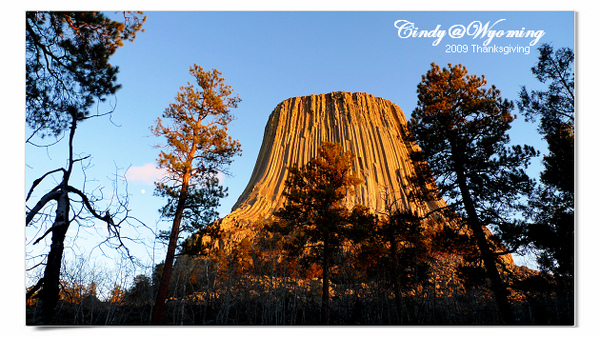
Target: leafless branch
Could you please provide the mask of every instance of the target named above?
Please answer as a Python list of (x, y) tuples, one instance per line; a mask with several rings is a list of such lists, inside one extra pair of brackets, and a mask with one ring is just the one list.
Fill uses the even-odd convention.
[(84, 204), (88, 210), (94, 217), (107, 223), (108, 226), (114, 226), (113, 218), (109, 215), (111, 214), (107, 210), (103, 216), (97, 213), (93, 206), (91, 204), (88, 198), (84, 193), (77, 189), (71, 186), (68, 186), (68, 191), (77, 194), (82, 200)]
[(33, 242), (33, 245), (35, 245), (45, 238), (48, 234), (52, 232), (56, 227), (57, 226), (51, 226), (43, 235)]
[(35, 216), (49, 201), (58, 199), (61, 194), (60, 190), (57, 185), (57, 187), (52, 190), (42, 197), (26, 216), (26, 226), (28, 225)]
[(41, 177), (37, 179), (33, 182), (32, 186), (29, 191), (26, 198), (26, 201), (28, 201), (33, 191), (45, 177), (51, 174), (59, 171), (65, 172), (64, 168), (60, 168), (47, 172)]
[(45, 264), (44, 262), (40, 262), (36, 264), (31, 267), (27, 268), (26, 271), (28, 272), (35, 269), (36, 268), (42, 265), (46, 265)]

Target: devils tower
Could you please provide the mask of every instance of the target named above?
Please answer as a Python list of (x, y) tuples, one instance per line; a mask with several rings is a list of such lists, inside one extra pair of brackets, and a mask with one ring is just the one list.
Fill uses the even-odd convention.
[(359, 203), (368, 207), (375, 213), (384, 211), (387, 203), (394, 200), (401, 210), (411, 210), (423, 215), (445, 206), (444, 201), (413, 202), (409, 197), (413, 187), (408, 179), (416, 174), (411, 158), (411, 153), (419, 150), (418, 146), (407, 139), (407, 122), (404, 114), (398, 106), (390, 101), (365, 93), (331, 92), (333, 93), (290, 98), (280, 103), (272, 112), (265, 128), (262, 145), (248, 185), (233, 207), (232, 212), (222, 220), (221, 226), (232, 240), (248, 234), (244, 229), (245, 225), (253, 221), (266, 219), (285, 202), (282, 195), (290, 166), (302, 166), (315, 156), (321, 143), (325, 141), (341, 144), (344, 150), (356, 154), (353, 169), (364, 182), (356, 190), (353, 196), (348, 196), (346, 201), (349, 206)]

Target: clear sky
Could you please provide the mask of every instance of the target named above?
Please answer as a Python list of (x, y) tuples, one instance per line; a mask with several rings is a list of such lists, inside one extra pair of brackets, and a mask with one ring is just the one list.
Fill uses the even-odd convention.
[[(134, 43), (126, 43), (111, 59), (111, 63), (119, 66), (118, 82), (123, 86), (109, 104), (116, 104), (113, 116), (91, 119), (81, 124), (76, 133), (75, 152), (92, 156), (87, 172), (86, 190), (98, 193), (102, 187), (106, 197), (112, 190), (111, 176), (127, 173), (131, 214), (153, 229), (169, 229), (171, 224), (163, 222), (157, 225), (159, 208), (164, 201), (153, 195), (153, 181), (159, 173), (154, 166), (159, 151), (152, 146), (161, 142), (148, 131), (182, 86), (194, 79), (188, 74), (189, 67), (195, 63), (207, 69), (217, 68), (243, 101), (232, 112), (237, 118), (230, 126), (230, 135), (241, 142), (243, 155), (236, 158), (230, 169), (232, 175), (222, 181), (229, 189), (229, 196), (222, 200), (221, 217), (227, 214), (247, 184), (259, 151), (268, 116), (279, 102), (291, 97), (336, 91), (365, 92), (390, 100), (400, 106), (408, 118), (416, 105), (416, 86), (432, 62), (442, 65), (463, 63), (471, 74), (482, 75), (501, 90), (504, 98), (515, 100), (522, 85), (532, 88), (540, 87), (530, 70), (537, 60), (537, 48), (545, 42), (557, 47), (574, 48), (574, 12), (404, 12), (396, 11), (374, 12), (187, 12), (147, 12), (147, 22)], [(26, 187), (45, 171), (64, 165), (66, 147), (58, 145), (47, 149), (27, 146)], [(526, 123), (520, 115), (510, 134), (515, 144), (529, 144), (546, 151), (534, 124)], [(535, 37), (495, 37), (487, 43), (488, 37), (474, 36), (478, 23), (492, 30), (535, 31)], [(441, 38), (417, 37), (421, 31), (446, 34)], [(462, 38), (453, 38), (449, 35), (462, 27), (467, 30)], [(165, 250), (160, 247), (155, 251), (157, 262), (161, 260)], [(81, 236), (98, 234), (94, 229), (83, 230)], [(99, 112), (107, 111), (111, 105), (100, 105)], [(151, 237), (150, 232), (141, 230), (140, 237)], [(497, 50), (506, 47), (513, 48), (506, 53)], [(540, 168), (536, 160), (532, 173)], [(88, 247), (79, 252), (90, 252)]]

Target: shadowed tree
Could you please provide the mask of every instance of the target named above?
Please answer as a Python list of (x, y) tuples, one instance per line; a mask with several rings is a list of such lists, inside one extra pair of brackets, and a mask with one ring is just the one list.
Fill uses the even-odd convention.
[(353, 225), (360, 224), (368, 221), (372, 218), (364, 206), (357, 205), (351, 210), (347, 209), (344, 202), (346, 195), (353, 192), (353, 188), (363, 181), (351, 172), (354, 156), (351, 152), (344, 152), (339, 144), (325, 142), (318, 148), (318, 155), (301, 168), (290, 167), (284, 195), (287, 201), (285, 205), (274, 213), (277, 221), (270, 229), (288, 236), (290, 240), (288, 248), (295, 251), (316, 256), (322, 270), (322, 290), (321, 323), (326, 324), (329, 319), (329, 286), (332, 257), (336, 250), (342, 246), (352, 234), (354, 230)]
[[(60, 136), (64, 131), (68, 136), (68, 153), (66, 166), (48, 172), (35, 180), (27, 195), (26, 203), (38, 185), (48, 176), (62, 174), (58, 184), (48, 192), (32, 207), (27, 206), (26, 226), (49, 225), (42, 236), (36, 239), (33, 244), (39, 244), (47, 235), (52, 234), (50, 249), (45, 261), (44, 275), (27, 293), (27, 297), (35, 295), (40, 310), (36, 324), (50, 324), (59, 298), (60, 275), (66, 234), (72, 222), (85, 221), (84, 213), (107, 223), (108, 236), (118, 240), (118, 247), (124, 247), (120, 235), (120, 226), (127, 218), (127, 202), (117, 197), (117, 208), (100, 212), (95, 209), (94, 204), (97, 200), (86, 193), (84, 189), (75, 188), (69, 183), (75, 164), (87, 158), (77, 158), (74, 154), (74, 137), (78, 124), (88, 118), (99, 115), (89, 115), (92, 104), (102, 102), (117, 91), (116, 76), (118, 68), (109, 64), (108, 59), (125, 40), (133, 41), (145, 18), (139, 14), (124, 13), (124, 22), (112, 21), (99, 12), (26, 12), (26, 122), (33, 130), (26, 142), (32, 144), (33, 137)], [(122, 220), (115, 221), (115, 214), (125, 214)], [(49, 217), (48, 213), (53, 211), (54, 215)]]
[(374, 234), (385, 244), (381, 247), (388, 247), (387, 251), (382, 256), (382, 261), (389, 272), (395, 299), (396, 308), (401, 321), (402, 318), (401, 308), (402, 290), (416, 285), (425, 282), (429, 275), (429, 258), (431, 257), (424, 230), (421, 223), (422, 219), (409, 211), (401, 211), (388, 205), (386, 213), (379, 226)]
[(539, 49), (538, 63), (532, 68), (532, 72), (539, 81), (547, 85), (544, 91), (529, 91), (523, 86), (518, 104), (519, 109), (524, 112), (528, 120), (534, 121), (539, 118), (538, 131), (548, 143), (548, 154), (543, 157), (544, 168), (540, 176), (542, 183), (530, 199), (531, 223), (525, 224), (513, 238), (516, 244), (531, 245), (538, 255), (538, 263), (541, 269), (566, 278), (572, 281), (574, 272), (574, 193), (575, 171), (574, 133), (575, 109), (574, 54), (570, 48), (561, 48), (555, 51), (550, 45), (544, 44)]
[(71, 127), (73, 114), (79, 122), (87, 117), (93, 104), (105, 100), (107, 96), (113, 95), (121, 87), (116, 82), (118, 68), (107, 61), (125, 41), (134, 41), (136, 34), (141, 28), (146, 18), (139, 13), (124, 12), (123, 22), (111, 20), (100, 12), (26, 12), (26, 122), (34, 131), (32, 135), (45, 136), (51, 135), (57, 136)]
[(486, 238), (484, 226), (495, 226), (499, 228), (512, 221), (522, 196), (530, 193), (533, 182), (527, 177), (525, 170), (530, 160), (536, 153), (531, 146), (508, 146), (509, 138), (507, 133), (514, 118), (510, 113), (513, 107), (512, 103), (501, 98), (499, 90), (493, 86), (487, 90), (485, 78), (469, 75), (465, 66), (457, 65), (442, 69), (434, 63), (417, 87), (418, 97), (417, 108), (413, 111), (410, 127), (436, 180), (440, 192), (466, 221), (474, 236), (497, 302), (502, 320), (506, 323), (514, 323), (514, 317), (508, 301), (508, 291), (500, 276), (497, 266), (497, 256), (506, 252), (496, 252)]
[(163, 118), (170, 122), (167, 126), (160, 117), (151, 131), (155, 136), (164, 137), (166, 143), (157, 160), (160, 168), (166, 169), (168, 175), (160, 182), (156, 183), (156, 194), (167, 198), (167, 204), (161, 210), (163, 217), (172, 218), (172, 226), (169, 238), (168, 248), (152, 320), (153, 325), (160, 323), (171, 275), (175, 253), (181, 230), (190, 232), (200, 230), (215, 220), (218, 215), (214, 210), (219, 204), (219, 199), (226, 195), (223, 187), (218, 185), (218, 173), (225, 173), (234, 156), (241, 153), (240, 143), (228, 136), (228, 124), (235, 118), (230, 112), (230, 108), (235, 108), (240, 101), (238, 96), (232, 97), (233, 90), (217, 70), (205, 71), (195, 63), (190, 69), (190, 73), (195, 79), (196, 83), (181, 87), (175, 99), (163, 113)]

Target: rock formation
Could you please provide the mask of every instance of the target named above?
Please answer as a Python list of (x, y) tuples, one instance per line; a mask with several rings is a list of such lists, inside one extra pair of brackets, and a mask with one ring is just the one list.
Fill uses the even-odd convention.
[[(458, 226), (459, 219), (450, 219), (435, 211), (447, 206), (443, 200), (423, 201), (423, 198), (413, 198), (413, 191), (419, 192), (412, 178), (419, 174), (411, 155), (421, 150), (410, 137), (404, 113), (398, 106), (387, 100), (364, 93), (333, 92), (324, 94), (290, 98), (280, 103), (272, 112), (265, 128), (262, 145), (249, 182), (229, 214), (218, 222), (223, 235), (193, 235), (184, 246), (192, 250), (207, 247), (218, 252), (227, 252), (238, 244), (249, 253), (257, 243), (259, 254), (243, 257), (243, 265), (258, 263), (257, 275), (248, 274), (246, 281), (255, 285), (253, 277), (262, 277), (262, 257), (268, 258), (270, 251), (262, 256), (260, 250), (262, 220), (267, 220), (285, 201), (283, 194), (290, 166), (304, 166), (317, 155), (317, 150), (324, 141), (341, 144), (343, 149), (356, 155), (352, 170), (364, 181), (346, 199), (346, 206), (350, 207), (357, 203), (367, 206), (375, 213), (386, 213), (389, 203), (395, 203), (391, 210), (410, 210), (421, 216), (429, 215), (438, 221), (424, 221), (425, 226), (430, 226), (427, 234), (434, 234), (441, 228), (447, 226), (469, 235), (470, 231), (464, 226)], [(477, 299), (477, 305), (490, 302), (493, 296), (490, 290), (476, 283), (466, 286), (462, 267), (478, 267), (472, 263), (472, 254), (476, 252), (476, 247), (467, 251), (445, 249), (436, 242), (430, 241), (433, 253), (430, 260), (431, 271), (427, 284), (403, 292), (407, 299), (413, 296), (424, 298), (433, 297), (433, 309), (442, 300), (455, 305), (454, 299)], [(499, 256), (503, 263), (501, 276), (507, 284), (538, 274), (524, 267), (516, 266), (510, 254)], [(523, 298), (523, 291), (509, 288), (511, 301), (519, 301)], [(285, 277), (269, 274), (270, 285), (275, 280), (283, 281)], [(476, 282), (481, 282), (479, 271), (473, 268), (466, 271), (475, 270)], [(230, 254), (227, 258), (239, 258), (243, 255)], [(501, 251), (501, 243), (490, 243)], [(439, 236), (431, 235), (427, 240), (436, 240)], [(197, 245), (199, 239), (203, 240), (204, 247)], [(486, 235), (492, 236), (492, 232), (486, 229)], [(295, 280), (300, 283), (313, 280)]]
[[(350, 151), (356, 155), (353, 169), (364, 182), (357, 187), (354, 194), (346, 198), (347, 207), (357, 203), (367, 206), (375, 213), (385, 212), (386, 206), (391, 202), (401, 210), (411, 210), (421, 216), (446, 206), (444, 200), (422, 201), (409, 197), (415, 187), (409, 179), (417, 174), (410, 154), (419, 150), (418, 145), (407, 138), (407, 123), (405, 115), (399, 107), (390, 101), (365, 93), (331, 92), (333, 93), (290, 98), (280, 103), (272, 112), (265, 128), (262, 145), (248, 185), (233, 207), (231, 213), (221, 220), (220, 224), (225, 240), (237, 241), (244, 237), (253, 234), (250, 223), (267, 219), (284, 203), (283, 193), (290, 166), (303, 166), (316, 155), (318, 148), (323, 141), (340, 143), (345, 151)], [(515, 265), (511, 255), (505, 255), (502, 260), (511, 265)], [(434, 212), (433, 217), (441, 217)]]
[(409, 154), (419, 149), (416, 144), (408, 142), (406, 138), (406, 119), (401, 109), (390, 101), (364, 93), (333, 92), (333, 93), (290, 98), (279, 104), (271, 114), (267, 123), (260, 152), (248, 185), (228, 215), (222, 220), (221, 227), (229, 232), (229, 237), (234, 239), (244, 235), (243, 225), (252, 221), (266, 219), (285, 202), (282, 195), (290, 166), (302, 166), (315, 156), (318, 148), (323, 141), (340, 143), (345, 151), (350, 151), (356, 155), (353, 169), (364, 181), (346, 201), (349, 206), (356, 202), (369, 207), (375, 212), (382, 212), (390, 201), (396, 201), (400, 209), (410, 209), (422, 215), (444, 206), (444, 201), (432, 201), (418, 204), (409, 200), (409, 195), (413, 188), (408, 179), (416, 173)]

